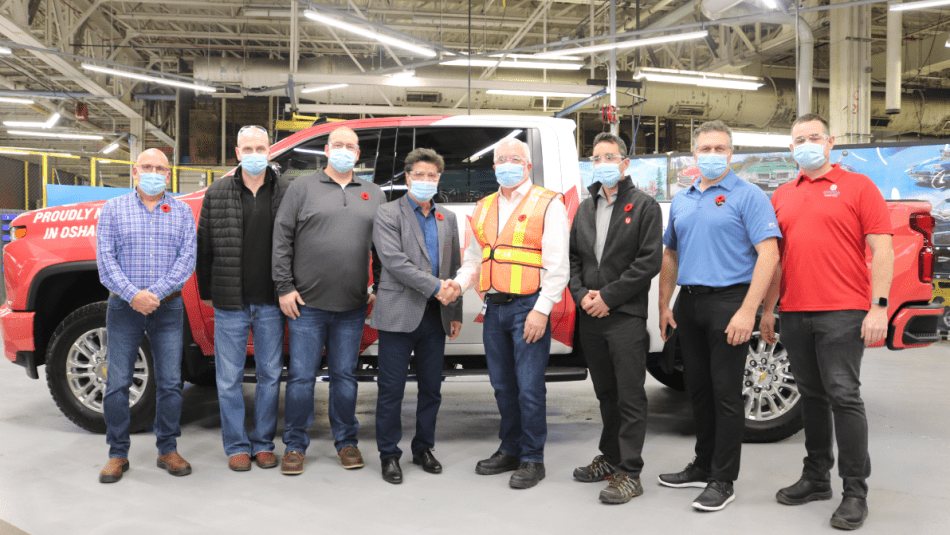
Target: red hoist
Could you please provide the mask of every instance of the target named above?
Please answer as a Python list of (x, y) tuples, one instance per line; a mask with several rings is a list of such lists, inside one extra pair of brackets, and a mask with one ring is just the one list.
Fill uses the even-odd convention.
[(88, 120), (89, 115), (88, 108), (86, 104), (82, 102), (76, 102), (74, 109), (76, 120), (84, 122)]
[(617, 106), (606, 105), (601, 107), (601, 112), (602, 120), (604, 124), (618, 124), (618, 119)]

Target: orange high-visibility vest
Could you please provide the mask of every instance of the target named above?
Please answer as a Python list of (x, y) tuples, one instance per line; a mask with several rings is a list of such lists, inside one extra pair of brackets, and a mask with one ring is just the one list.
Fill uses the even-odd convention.
[(554, 199), (564, 200), (560, 194), (538, 186), (532, 186), (513, 213), (499, 234), (498, 229), (498, 191), (478, 201), (472, 219), (472, 227), (477, 241), (483, 250), (479, 281), (479, 292), (485, 292), (492, 288), (500, 292), (527, 295), (537, 292), (540, 287), (540, 274), (542, 266), (542, 239), (545, 212)]

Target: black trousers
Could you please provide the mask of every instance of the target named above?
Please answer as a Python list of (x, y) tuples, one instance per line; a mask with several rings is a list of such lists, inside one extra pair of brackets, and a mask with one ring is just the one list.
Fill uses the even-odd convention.
[(604, 318), (594, 318), (578, 308), (580, 339), (592, 380), (596, 396), (600, 403), (600, 409), (603, 425), (599, 448), (605, 459), (619, 471), (635, 478), (639, 477), (643, 467), (642, 451), (646, 432), (647, 399), (644, 387), (646, 368), (646, 330), (645, 319), (618, 312), (612, 312)]
[(744, 409), (742, 393), (744, 367), (749, 349), (748, 343), (735, 346), (728, 344), (725, 330), (732, 317), (740, 307), (748, 289), (748, 285), (739, 285), (717, 292), (697, 295), (681, 290), (674, 309), (674, 318), (677, 324), (677, 335), (682, 349), (685, 383), (694, 413), (697, 436), (695, 450), (696, 455), (695, 466), (710, 473), (710, 480), (733, 482), (738, 478), (744, 425)]

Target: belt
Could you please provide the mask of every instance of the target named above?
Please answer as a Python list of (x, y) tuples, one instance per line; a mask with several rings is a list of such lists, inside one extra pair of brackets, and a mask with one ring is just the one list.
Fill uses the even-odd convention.
[[(182, 295), (182, 291), (177, 291), (168, 295), (159, 302), (166, 303)], [(121, 299), (121, 296), (113, 292), (110, 292), (110, 295)]]
[(749, 283), (741, 283), (723, 287), (718, 287), (695, 285), (683, 285), (681, 288), (688, 293), (693, 294), (705, 294), (714, 293), (737, 288), (740, 287), (748, 287)]
[(503, 305), (511, 303), (516, 298), (528, 297), (539, 292), (537, 292), (530, 294), (515, 294), (498, 292), (496, 293), (488, 293), (487, 296), (489, 300), (492, 304), (497, 305)]

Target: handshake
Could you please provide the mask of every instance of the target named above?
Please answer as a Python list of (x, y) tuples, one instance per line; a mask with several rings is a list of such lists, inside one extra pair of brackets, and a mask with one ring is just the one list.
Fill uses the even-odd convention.
[(441, 280), (441, 287), (435, 297), (444, 305), (452, 304), (461, 294), (461, 287), (456, 281), (452, 280)]

